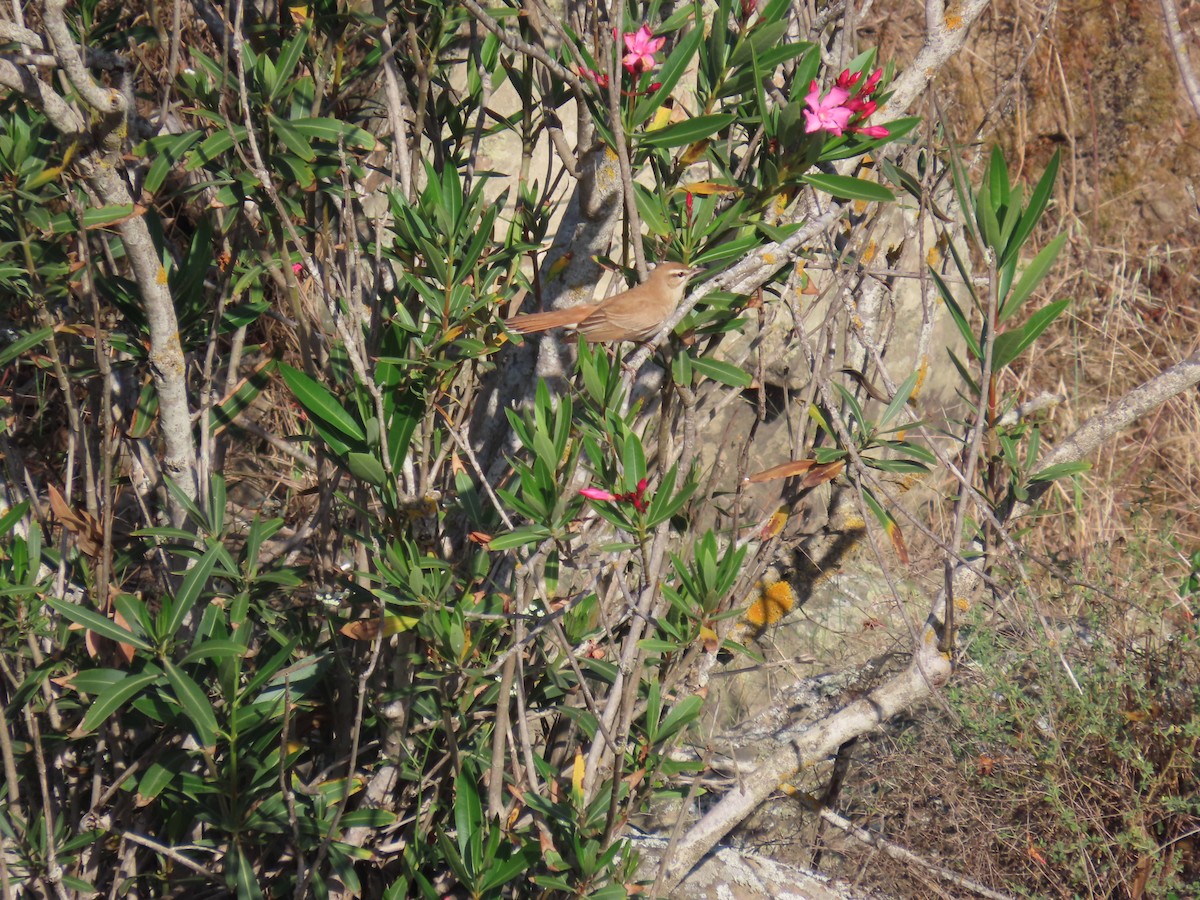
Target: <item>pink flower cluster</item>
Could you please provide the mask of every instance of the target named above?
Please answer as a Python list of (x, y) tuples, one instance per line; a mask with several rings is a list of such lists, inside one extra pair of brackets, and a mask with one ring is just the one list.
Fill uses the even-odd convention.
[(851, 96), (853, 90), (862, 77), (862, 72), (852, 74), (846, 69), (839, 76), (834, 87), (822, 99), (818, 82), (813, 80), (805, 100), (808, 108), (804, 110), (806, 133), (825, 131), (837, 137), (846, 132), (859, 133), (872, 138), (886, 137), (890, 133), (884, 126), (866, 126), (861, 124), (876, 111), (878, 104), (871, 96), (878, 87), (883, 71), (878, 68)]
[(634, 491), (623, 493), (614, 493), (598, 488), (588, 488), (582, 489), (578, 492), (585, 497), (594, 501), (605, 502), (622, 502), (631, 503), (637, 512), (645, 512), (648, 506), (648, 502), (645, 494), (648, 483), (647, 478), (642, 478)]
[[(636, 77), (656, 66), (654, 56), (666, 43), (666, 37), (655, 37), (647, 25), (643, 24), (636, 32), (622, 35), (626, 50), (621, 62), (628, 73)], [(594, 81), (601, 87), (607, 87), (609, 83), (608, 75), (580, 66), (578, 70), (581, 76)], [(650, 91), (656, 90), (658, 86), (652, 85)], [(618, 36), (615, 29), (614, 37)]]

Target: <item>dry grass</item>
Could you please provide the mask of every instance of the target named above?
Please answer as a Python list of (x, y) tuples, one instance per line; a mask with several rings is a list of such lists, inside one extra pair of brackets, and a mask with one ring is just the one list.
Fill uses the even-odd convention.
[[(1098, 665), (1111, 665), (1123, 684), (1159, 685), (1164, 667), (1178, 677), (1177, 690), (1196, 687), (1173, 643), (1192, 625), (1175, 587), (1186, 570), (1182, 557), (1200, 548), (1200, 404), (1191, 393), (1167, 404), (1104, 448), (1077, 486), (1060, 482), (1043, 503), (1045, 513), (1023, 538), (1036, 559), (1054, 559), (1054, 569), (1029, 565), (1033, 583), (986, 613), (1003, 640), (984, 677), (967, 662), (959, 683), (981, 705), (953, 723), (939, 705), (879, 738), (859, 752), (841, 808), (849, 817), (941, 865), (1001, 890), (1022, 890), (1033, 896), (1071, 896), (1066, 868), (1078, 866), (1077, 896), (1162, 896), (1157, 866), (1168, 863), (1200, 879), (1194, 836), (1173, 841), (1156, 854), (1139, 854), (1119, 845), (1117, 822), (1140, 802), (1137, 778), (1113, 755), (1126, 737), (1153, 757), (1159, 730), (1169, 731), (1174, 716), (1191, 722), (1192, 711), (1155, 707), (1145, 725), (1137, 708), (1117, 712), (1108, 734), (1083, 730), (1074, 751), (1084, 759), (1036, 760), (1037, 730), (1007, 734), (997, 725), (995, 745), (981, 746), (974, 723), (1002, 713), (996, 678), (1023, 680), (1033, 695), (1066, 689), (1054, 661), (1042, 672), (1020, 662), (1043, 657), (1058, 640), (1087, 675)], [(950, 129), (982, 159), (993, 142), (1003, 146), (1012, 170), (1034, 179), (1056, 148), (1064, 153), (1059, 188), (1046, 236), (1067, 230), (1069, 246), (1033, 307), (1061, 297), (1075, 298), (1070, 310), (1021, 362), (1004, 387), (1024, 399), (1049, 391), (1066, 397), (1040, 423), (1049, 446), (1125, 392), (1196, 350), (1200, 334), (1200, 214), (1188, 191), (1191, 174), (1200, 170), (1200, 128), (1183, 99), (1160, 25), (1158, 3), (1063, 1), (1048, 23), (1041, 5), (1022, 0), (998, 2), (942, 90)], [(975, 896), (850, 842), (836, 838), (823, 867), (898, 897)], [(918, 30), (897, 23), (913, 11), (887, 5), (877, 9), (870, 39), (880, 42), (882, 58), (905, 62)], [(1065, 832), (1055, 816), (1076, 817), (1073, 827), (1091, 836), (1095, 859), (1052, 860), (1049, 845)], [(1174, 786), (1195, 787), (1196, 770), (1162, 761)], [(1047, 636), (1029, 613), (1032, 603), (1069, 631)], [(1057, 807), (1039, 802), (1048, 778), (1062, 792)], [(1184, 30), (1200, 31), (1200, 16), (1184, 9)], [(995, 765), (1003, 767), (1002, 793), (990, 778)], [(1097, 641), (1079, 638), (1085, 620)], [(1050, 715), (1063, 710), (1047, 700)]]

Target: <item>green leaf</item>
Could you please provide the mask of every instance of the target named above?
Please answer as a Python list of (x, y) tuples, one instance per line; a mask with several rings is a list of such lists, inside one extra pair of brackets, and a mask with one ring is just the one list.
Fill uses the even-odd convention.
[[(508, 859), (498, 862), (494, 862), (487, 868), (479, 888), (485, 895), (498, 896), (502, 893), (496, 890), (514, 881), (520, 876), (523, 883), (525, 870), (533, 865), (535, 859), (529, 846), (523, 846)], [(514, 885), (512, 896), (520, 896), (519, 885)]]
[(1029, 477), (1029, 482), (1048, 482), (1062, 478), (1076, 475), (1091, 469), (1091, 463), (1086, 461), (1072, 461), (1052, 465)]
[(218, 728), (214, 711), (206, 695), (199, 685), (171, 660), (163, 660), (166, 675), (171, 684), (174, 694), (195, 730), (197, 739), (204, 748), (215, 748)]
[(149, 671), (134, 675), (129, 675), (102, 691), (89, 708), (83, 719), (71, 736), (78, 737), (91, 732), (126, 703), (130, 699), (161, 678), (161, 672)]
[(267, 118), (272, 132), (284, 146), (303, 161), (307, 163), (313, 162), (317, 156), (307, 138), (299, 130), (295, 129), (286, 121), (270, 113)]
[(169, 614), (162, 619), (162, 630), (159, 635), (159, 639), (166, 640), (176, 635), (181, 627), (186, 616), (199, 598), (223, 549), (219, 544), (215, 544), (193, 565), (185, 573), (179, 589), (173, 601), (164, 601), (164, 612)]
[(466, 867), (474, 871), (482, 865), (482, 834), (483, 816), (482, 805), (477, 787), (472, 776), (465, 770), (456, 778), (455, 791), (454, 814), (458, 845)]
[(276, 370), (278, 363), (274, 360), (270, 360), (248, 376), (231, 394), (220, 403), (213, 406), (211, 413), (211, 428), (215, 433), (233, 424), (241, 413), (248, 409), (270, 382), (270, 375)]
[(658, 731), (658, 742), (667, 741), (678, 732), (696, 719), (703, 705), (703, 698), (694, 694), (687, 697), (672, 708), (660, 725)]
[(387, 482), (387, 473), (382, 463), (372, 453), (358, 452), (351, 452), (346, 455), (346, 465), (350, 472), (356, 477), (377, 487), (383, 487)]
[(240, 641), (229, 639), (218, 639), (214, 638), (203, 642), (196, 646), (180, 659), (179, 665), (186, 666), (204, 659), (215, 659), (233, 657), (244, 657), (249, 649)]
[(165, 760), (160, 759), (150, 763), (145, 772), (137, 782), (137, 802), (139, 806), (143, 806), (158, 797), (165, 788), (181, 777), (181, 770), (188, 762), (186, 756), (176, 753), (167, 756)]
[(496, 536), (488, 543), (488, 549), (497, 551), (510, 549), (542, 541), (550, 536), (550, 531), (543, 526), (527, 525), (518, 527), (510, 532)]
[(1056, 150), (1041, 178), (1030, 196), (1028, 205), (1019, 223), (1010, 236), (1003, 256), (999, 260), (997, 265), (1001, 268), (1017, 255), (1043, 214), (1053, 189), (1060, 163), (1060, 151)]
[(191, 152), (187, 161), (184, 166), (184, 172), (191, 172), (213, 161), (222, 154), (230, 150), (236, 143), (240, 143), (246, 139), (246, 127), (236, 125), (231, 128), (224, 128), (213, 133)]
[(96, 697), (104, 691), (119, 683), (128, 677), (128, 673), (122, 670), (105, 668), (81, 670), (70, 680), (70, 686), (80, 693)]
[(149, 651), (153, 648), (147, 641), (98, 612), (58, 598), (45, 597), (46, 604), (69, 620), (103, 636), (118, 642), (128, 644), (145, 651)]
[(285, 382), (307, 413), (320, 420), (331, 429), (336, 431), (349, 441), (361, 444), (366, 444), (366, 436), (361, 425), (340, 405), (329, 390), (307, 375), (281, 362), (278, 369)]
[(134, 205), (130, 203), (113, 205), (96, 208), (90, 208), (83, 211), (82, 218), (82, 227), (87, 230), (96, 229), (130, 217), (134, 214)]
[(274, 102), (282, 92), (278, 87), (292, 87), (291, 77), (302, 55), (310, 34), (307, 27), (302, 27), (296, 35), (286, 42), (276, 64), (277, 90), (273, 91), (267, 100)]
[(0, 367), (5, 367), (14, 360), (29, 350), (40, 345), (53, 335), (53, 330), (50, 326), (22, 336), (0, 350)]
[(344, 829), (359, 828), (382, 828), (393, 824), (397, 818), (396, 814), (382, 808), (365, 808), (347, 812), (341, 819), (341, 825)]
[(982, 359), (983, 354), (978, 340), (965, 314), (955, 299), (948, 286), (932, 265), (929, 270), (937, 288), (940, 296), (965, 342), (970, 353), (976, 359)]
[(882, 427), (891, 422), (906, 405), (916, 387), (920, 374), (919, 370), (912, 372), (898, 388), (896, 394), (879, 419), (878, 425)]
[(332, 118), (313, 117), (290, 120), (290, 126), (307, 138), (323, 140), (336, 145), (340, 139), (344, 140), (345, 146), (369, 151), (375, 149), (377, 142), (373, 135), (360, 127)]
[(1005, 332), (997, 336), (993, 348), (992, 370), (999, 370), (1009, 365), (1037, 339), (1069, 305), (1070, 300), (1062, 300), (1050, 304), (1034, 313), (1022, 327)]
[(29, 501), (22, 501), (0, 515), (0, 536), (8, 535), (16, 524), (28, 511), (30, 507)]
[(893, 192), (885, 186), (862, 179), (847, 176), (819, 174), (807, 174), (802, 177), (802, 181), (821, 191), (843, 199), (885, 202), (895, 200)]
[(740, 389), (747, 389), (754, 383), (751, 375), (743, 369), (732, 364), (705, 357), (691, 358), (692, 367), (710, 379)]
[(151, 379), (143, 387), (136, 404), (127, 434), (131, 439), (140, 440), (149, 434), (157, 418), (159, 407), (159, 397), (154, 383)]
[(241, 900), (261, 900), (263, 895), (254, 870), (254, 864), (247, 854), (243, 853), (235, 841), (227, 853), (225, 862), (227, 875), (225, 880), (236, 888), (236, 896)]
[(669, 217), (665, 209), (665, 202), (659, 192), (650, 190), (644, 186), (635, 182), (635, 201), (642, 220), (650, 234), (662, 237), (668, 237), (674, 232)]
[(1026, 268), (1014, 288), (1002, 302), (997, 317), (997, 322), (1002, 323), (1015, 314), (1052, 267), (1068, 236), (1064, 233), (1059, 235), (1043, 248)]
[(681, 649), (680, 643), (656, 638), (645, 638), (638, 641), (638, 648), (650, 653), (657, 653), (666, 654), (673, 653)]
[(638, 141), (642, 145), (658, 148), (668, 148), (688, 145), (710, 137), (733, 122), (737, 117), (732, 114), (712, 114), (694, 118), (638, 135)]

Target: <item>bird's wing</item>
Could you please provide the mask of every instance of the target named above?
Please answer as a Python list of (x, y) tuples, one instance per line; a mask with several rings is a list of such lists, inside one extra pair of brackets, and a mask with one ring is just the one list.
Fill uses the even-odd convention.
[(602, 304), (578, 325), (578, 330), (588, 341), (643, 340), (655, 334), (661, 325), (661, 317), (647, 309), (646, 298), (636, 295), (616, 298), (612, 301)]

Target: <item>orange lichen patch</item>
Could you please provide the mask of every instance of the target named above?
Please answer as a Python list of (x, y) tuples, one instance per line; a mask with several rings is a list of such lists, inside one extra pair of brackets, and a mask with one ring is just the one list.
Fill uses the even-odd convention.
[(956, 597), (954, 600), (954, 605), (955, 609), (962, 612), (967, 612), (970, 608), (970, 602), (966, 598)]
[(922, 357), (918, 367), (918, 377), (911, 396), (914, 398), (918, 397), (928, 373), (929, 364), (928, 355)]
[(938, 265), (941, 259), (941, 254), (937, 246), (931, 246), (927, 254), (927, 264), (935, 268)]
[(164, 267), (160, 266), (156, 274), (156, 282), (160, 285), (166, 285), (168, 282), (168, 276)]
[(961, 28), (963, 24), (963, 20), (962, 17), (956, 14), (947, 14), (944, 19), (946, 27), (950, 30), (957, 30)]
[(876, 241), (871, 240), (861, 255), (861, 261), (864, 263), (869, 263), (876, 257), (878, 248)]
[(769, 585), (759, 582), (756, 586), (757, 598), (749, 606), (745, 614), (746, 620), (759, 629), (777, 622), (793, 609), (795, 602), (795, 595), (789, 583), (781, 580)]

